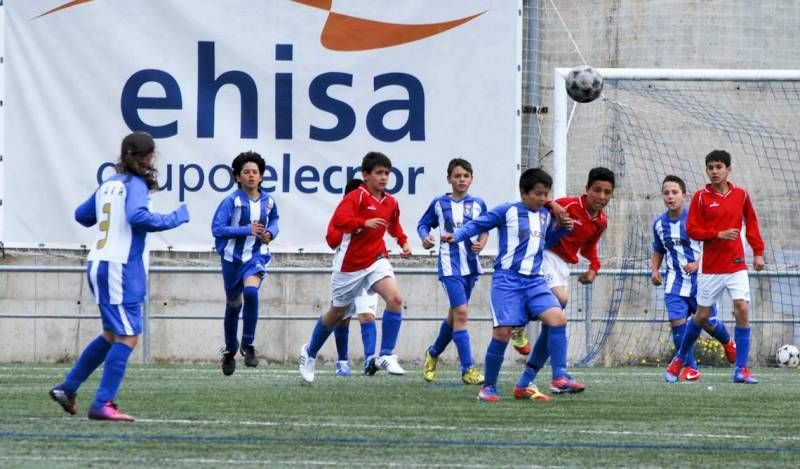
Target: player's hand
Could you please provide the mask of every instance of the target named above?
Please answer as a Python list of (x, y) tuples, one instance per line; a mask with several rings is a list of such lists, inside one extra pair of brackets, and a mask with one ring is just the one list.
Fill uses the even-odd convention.
[(764, 257), (762, 256), (754, 256), (753, 263), (754, 270), (759, 271), (763, 270), (765, 268), (765, 264)]
[(549, 201), (549, 210), (551, 213), (558, 221), (562, 226), (566, 226), (564, 224), (565, 220), (569, 219), (568, 213), (565, 208), (564, 208), (554, 201)]
[(733, 228), (725, 230), (719, 232), (718, 237), (719, 239), (728, 240), (735, 240), (739, 238), (739, 229)]
[(364, 221), (364, 227), (371, 229), (376, 229), (382, 227), (388, 226), (388, 220), (381, 218), (371, 218)]
[(581, 284), (585, 284), (584, 285), (593, 283), (596, 277), (597, 273), (597, 272), (590, 269), (585, 272), (579, 276), (578, 280)]
[(251, 230), (251, 234), (255, 236), (259, 237), (263, 234), (264, 230), (264, 225), (258, 222), (255, 222), (250, 224)]
[(662, 283), (662, 277), (660, 271), (656, 271), (658, 270), (652, 272), (651, 277), (651, 281), (654, 286), (660, 286)]
[(686, 264), (682, 267), (685, 273), (690, 275), (697, 271), (699, 268), (699, 264), (696, 260), (695, 262), (691, 262)]
[(441, 240), (442, 242), (446, 242), (450, 244), (456, 243), (454, 235), (450, 233), (445, 233), (441, 235)]
[(405, 242), (401, 247), (402, 251), (400, 255), (401, 258), (406, 259), (411, 257), (412, 253), (410, 246), (407, 241), (406, 243)]
[(567, 230), (571, 232), (574, 228), (574, 220), (568, 216), (562, 220), (559, 220), (559, 225)]
[(266, 230), (261, 234), (260, 239), (262, 243), (268, 244), (273, 238), (273, 237), (272, 233)]
[(488, 237), (479, 237), (478, 241), (472, 244), (471, 249), (471, 250), (474, 254), (478, 254), (483, 250), (487, 243), (488, 239)]
[(428, 249), (432, 249), (435, 245), (435, 238), (432, 236), (434, 235), (430, 235), (428, 236), (422, 240), (422, 244), (423, 248)]

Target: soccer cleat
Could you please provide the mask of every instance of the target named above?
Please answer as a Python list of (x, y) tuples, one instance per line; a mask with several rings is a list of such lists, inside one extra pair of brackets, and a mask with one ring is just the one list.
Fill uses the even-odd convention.
[(302, 380), (310, 385), (314, 381), (316, 357), (310, 357), (307, 350), (308, 344), (302, 345), (299, 361), (299, 370)]
[(477, 396), (478, 401), (491, 402), (499, 402), (500, 398), (494, 385), (485, 385), (487, 386), (482, 386)]
[(527, 336), (527, 332), (525, 328), (513, 328), (511, 338), (512, 345), (515, 350), (522, 355), (526, 356), (530, 354), (532, 348)]
[(94, 420), (124, 421), (134, 422), (135, 418), (118, 410), (117, 406), (112, 400), (100, 407), (93, 407), (89, 409), (88, 418)]
[(462, 373), (462, 383), (469, 385), (480, 385), (484, 383), (484, 376), (475, 367), (471, 367)]
[(378, 370), (378, 366), (376, 365), (377, 357), (373, 355), (365, 358), (364, 370), (364, 374), (367, 376), (371, 376), (375, 375)]
[(232, 375), (235, 371), (236, 367), (235, 352), (223, 351), (222, 354), (221, 368), (224, 375), (228, 376)]
[(726, 358), (729, 363), (732, 364), (736, 362), (736, 347), (735, 343), (732, 338), (728, 343), (723, 346)]
[(345, 377), (350, 377), (352, 373), (348, 360), (340, 360), (336, 362), (336, 376)]
[(683, 360), (677, 357), (674, 357), (666, 369), (663, 374), (664, 378), (667, 383), (674, 383), (678, 381), (680, 373), (680, 371), (683, 366)]
[(736, 367), (733, 376), (733, 383), (738, 384), (758, 384), (759, 382), (751, 373), (747, 367)]
[(532, 384), (526, 387), (521, 387), (515, 384), (514, 393), (514, 398), (518, 400), (532, 400), (544, 402), (550, 401), (550, 397), (540, 392), (536, 386)]
[(436, 368), (438, 363), (438, 357), (433, 357), (428, 350), (426, 351), (424, 364), (423, 369), (423, 379), (428, 382), (434, 381), (436, 372)]
[(72, 415), (77, 414), (76, 396), (75, 394), (69, 395), (64, 389), (62, 383), (49, 390), (49, 396), (62, 407), (64, 411)]
[(240, 348), (240, 352), (244, 357), (244, 362), (247, 367), (258, 367), (259, 361), (256, 357), (254, 346), (250, 345), (245, 345)]
[(693, 382), (700, 381), (703, 375), (696, 369), (692, 368), (688, 366), (684, 366), (681, 370), (679, 374), (679, 381), (686, 381)]
[(552, 394), (579, 393), (585, 391), (585, 385), (572, 380), (570, 376), (562, 376), (551, 381), (550, 387), (550, 391)]
[(391, 354), (393, 355), (383, 355), (378, 358), (375, 363), (378, 367), (384, 370), (388, 373), (392, 375), (404, 375), (405, 371), (399, 364), (397, 355)]

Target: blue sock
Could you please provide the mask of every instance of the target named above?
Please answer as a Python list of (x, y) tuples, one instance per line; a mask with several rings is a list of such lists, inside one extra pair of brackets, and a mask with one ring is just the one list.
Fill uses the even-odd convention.
[(361, 334), (365, 360), (374, 355), (375, 353), (377, 338), (377, 329), (375, 321), (366, 322), (361, 324)]
[(527, 387), (535, 381), (537, 375), (540, 368), (535, 368), (531, 362), (532, 356), (526, 363), (525, 368), (518, 381), (517, 386), (523, 388)]
[(382, 325), (382, 331), (380, 355), (391, 355), (396, 345), (402, 320), (401, 313), (385, 310), (383, 314)]
[(750, 347), (750, 327), (744, 328), (735, 327), (734, 334), (737, 349), (736, 360), (736, 368), (742, 368), (747, 367)]
[(311, 338), (307, 348), (308, 356), (315, 358), (319, 350), (320, 350), (324, 343), (333, 331), (333, 328), (326, 327), (322, 322), (322, 318), (320, 317), (313, 330)]
[(541, 323), (540, 333), (533, 347), (528, 363), (530, 363), (537, 373), (545, 364), (550, 356), (548, 342), (549, 326)]
[(225, 346), (226, 351), (235, 353), (238, 349), (239, 346), (237, 337), (238, 333), (238, 329), (239, 313), (242, 308), (241, 304), (234, 307), (227, 305), (226, 306), (224, 322)]
[(676, 356), (681, 359), (683, 363), (687, 363), (689, 353), (691, 353), (694, 346), (702, 331), (702, 327), (696, 325), (693, 319), (687, 322), (687, 325), (681, 345), (680, 349), (678, 351)]
[(255, 337), (255, 332), (259, 314), (258, 301), (258, 287), (252, 286), (248, 286), (243, 289), (243, 322), (242, 345), (245, 346), (252, 345)]
[[(676, 351), (680, 349), (683, 339), (687, 329), (687, 324), (686, 323), (676, 326), (672, 325), (672, 335), (673, 343), (675, 346)], [(684, 363), (691, 368), (697, 369), (697, 365), (695, 359), (694, 353), (694, 349), (692, 349), (687, 356), (687, 358)]]
[(339, 361), (347, 361), (349, 358), (348, 344), (349, 338), (349, 321), (341, 321), (334, 329), (333, 333), (335, 338)]
[(448, 324), (447, 319), (442, 321), (440, 326), (439, 333), (433, 344), (428, 348), (428, 352), (435, 358), (439, 356), (442, 353), (453, 338), (453, 331), (452, 326)]
[(465, 328), (464, 330), (455, 331), (453, 334), (453, 341), (455, 344), (457, 349), (461, 367), (462, 374), (467, 370), (473, 366), (473, 364), (469, 333)]
[(81, 385), (105, 359), (112, 344), (108, 342), (102, 335), (98, 335), (90, 344), (85, 347), (78, 360), (66, 376), (63, 384), (65, 393), (72, 395), (76, 393)]
[(548, 335), (547, 339), (550, 355), (553, 379), (566, 376), (567, 348), (566, 325), (561, 326), (552, 326), (547, 329)]
[(723, 322), (719, 320), (715, 317), (711, 317), (708, 322), (713, 328), (709, 333), (709, 334), (722, 344), (725, 345), (730, 342), (730, 335)]
[(500, 341), (496, 338), (492, 338), (487, 349), (485, 360), (485, 369), (484, 373), (485, 377), (484, 385), (487, 386), (492, 385), (496, 385), (498, 380), (499, 374), (504, 358), (505, 353), (508, 343)]
[(129, 357), (134, 350), (124, 343), (116, 342), (111, 347), (106, 357), (103, 374), (96, 394), (91, 407), (98, 408), (115, 399), (120, 386), (124, 377)]

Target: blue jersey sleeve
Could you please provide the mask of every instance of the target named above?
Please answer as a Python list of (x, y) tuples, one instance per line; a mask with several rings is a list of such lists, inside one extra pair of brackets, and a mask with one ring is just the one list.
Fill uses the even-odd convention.
[(268, 222), (266, 227), (266, 231), (271, 232), (273, 241), (278, 235), (279, 231), (278, 219), (279, 221), (279, 215), (277, 205), (273, 198), (272, 200), (273, 204), (271, 210), (267, 215), (268, 219)]
[(95, 202), (96, 191), (89, 198), (76, 208), (74, 216), (77, 222), (86, 227), (90, 227), (97, 223), (96, 212), (96, 200)]
[(505, 213), (512, 204), (503, 204), (488, 211), (481, 214), (478, 218), (474, 219), (455, 232), (454, 236), (456, 242), (461, 242), (479, 234), (487, 232), (501, 225), (505, 222)]
[(565, 236), (569, 233), (569, 230), (559, 225), (557, 220), (548, 212), (548, 216), (550, 219), (548, 226), (545, 233), (545, 250), (556, 244)]
[(656, 227), (659, 222), (660, 217), (654, 221), (652, 226), (653, 228), (653, 242), (652, 246), (653, 252), (657, 252), (662, 254), (666, 254), (666, 249), (660, 237), (657, 232)]
[(168, 214), (161, 214), (151, 212), (148, 207), (148, 191), (147, 187), (143, 181), (137, 177), (133, 177), (127, 183), (126, 214), (128, 221), (133, 228), (141, 231), (150, 232), (169, 230), (189, 221), (189, 215), (188, 210), (185, 204), (181, 204), (178, 209)]
[(230, 226), (234, 205), (232, 197), (226, 197), (220, 204), (217, 209), (212, 220), (212, 235), (216, 238), (230, 238), (245, 237), (251, 235), (251, 228), (249, 225), (241, 226)]
[(432, 228), (438, 227), (438, 218), (435, 213), (436, 198), (434, 199), (420, 219), (417, 226), (417, 231), (420, 239), (424, 239), (428, 237)]

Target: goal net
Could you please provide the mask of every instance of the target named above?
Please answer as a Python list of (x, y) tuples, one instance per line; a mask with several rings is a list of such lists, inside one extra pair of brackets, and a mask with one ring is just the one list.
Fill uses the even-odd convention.
[[(663, 287), (654, 287), (650, 281), (652, 221), (665, 210), (660, 193), (661, 180), (670, 173), (683, 178), (687, 185), (687, 207), (693, 193), (705, 184), (704, 156), (713, 149), (724, 149), (732, 155), (731, 181), (748, 189), (754, 203), (765, 242), (767, 269), (757, 274), (750, 269), (752, 346), (750, 358), (753, 363), (768, 364), (781, 344), (800, 342), (800, 195), (800, 71), (600, 69), (606, 83), (601, 98), (589, 104), (576, 104), (566, 96), (562, 78), (568, 69), (556, 69), (553, 93), (553, 163), (556, 195), (583, 193), (589, 168), (605, 165), (617, 174), (617, 187), (607, 211), (610, 225), (600, 245), (603, 270), (594, 285), (586, 287), (572, 281), (568, 314), (570, 321), (570, 360), (577, 364), (664, 364), (674, 351), (663, 299)], [(696, 351), (701, 366), (723, 363), (722, 349), (705, 333)], [(718, 305), (720, 317), (733, 332), (732, 300), (726, 296)], [(748, 264), (752, 267), (752, 251), (746, 246)]]

